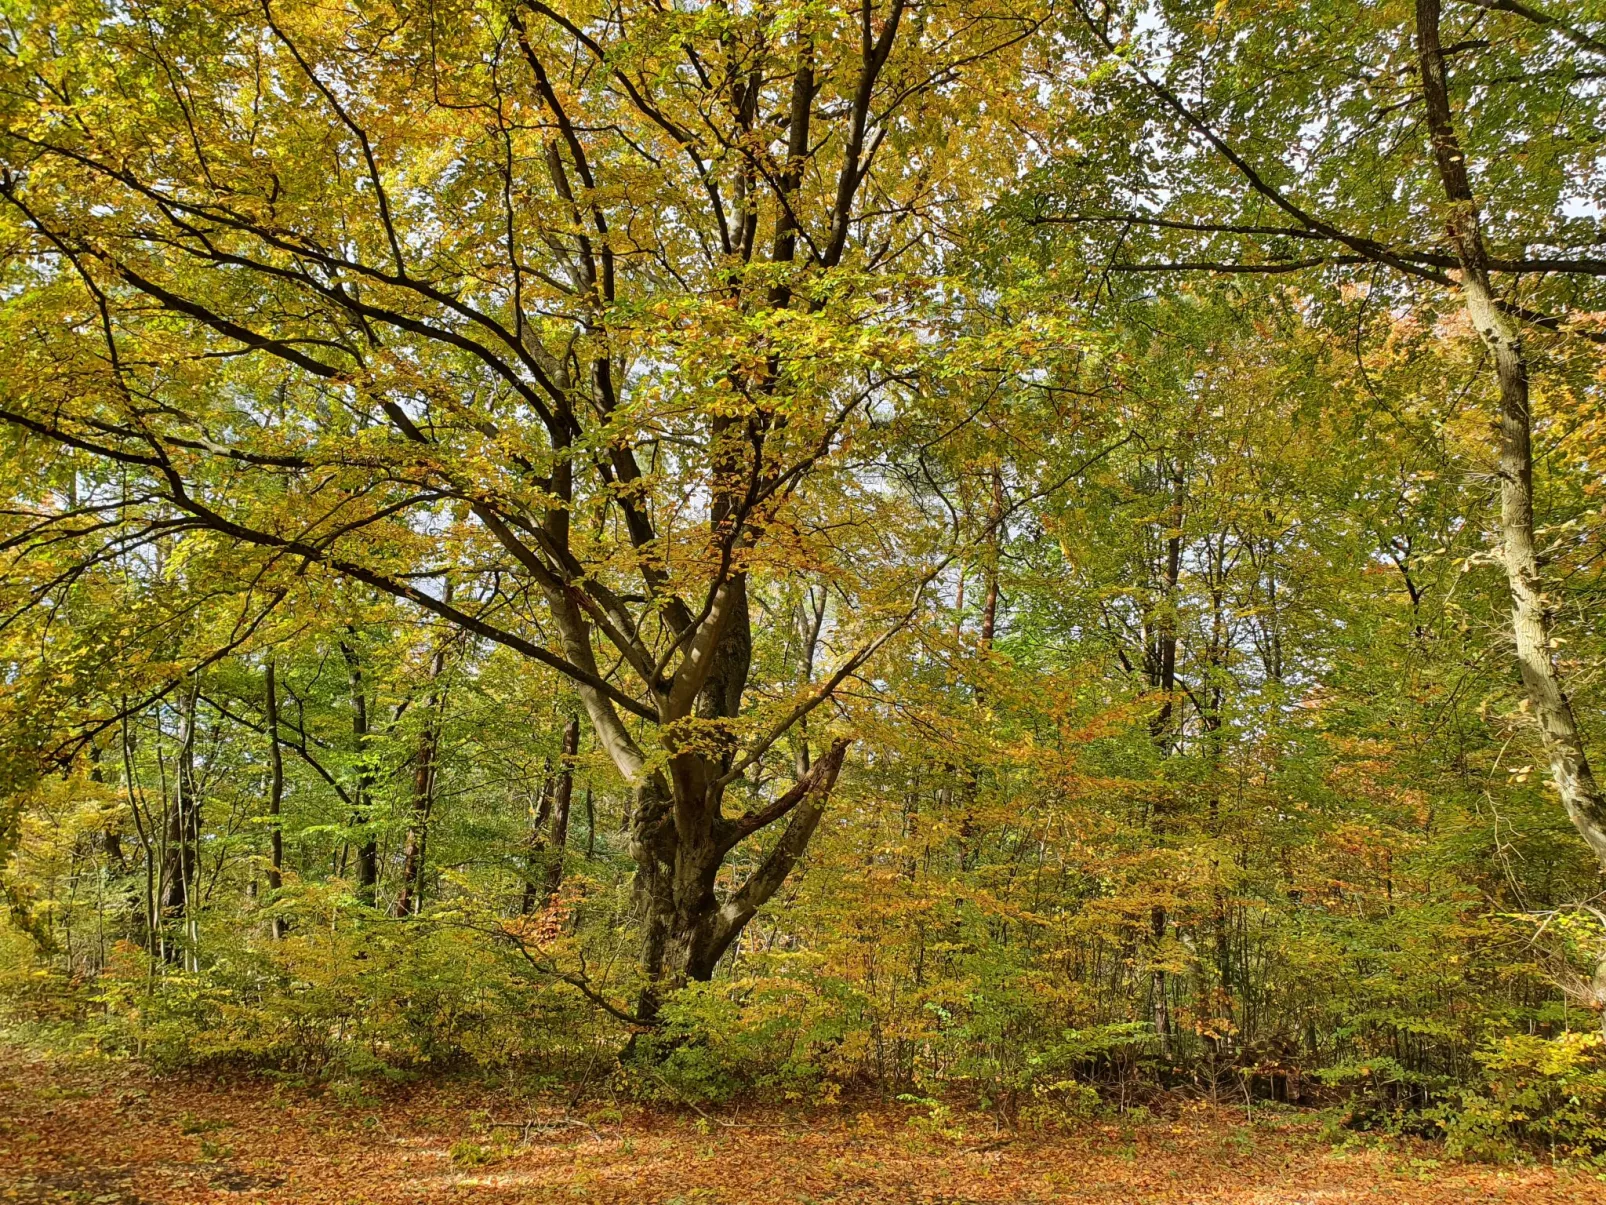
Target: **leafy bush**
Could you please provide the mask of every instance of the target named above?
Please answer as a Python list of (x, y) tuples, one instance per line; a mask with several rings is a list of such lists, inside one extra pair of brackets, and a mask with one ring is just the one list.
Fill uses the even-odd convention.
[(44, 1039), (57, 1032), (71, 1033), (82, 1018), (86, 1002), (81, 993), (74, 993), (70, 980), (41, 955), (30, 937), (18, 928), (0, 922), (0, 1018), (10, 1030), (22, 1036)]
[(1483, 1089), (1461, 1092), (1459, 1108), (1443, 1111), (1439, 1122), (1445, 1129), (1448, 1150), (1452, 1155), (1493, 1160), (1513, 1159), (1523, 1151), (1543, 1151), (1557, 1158), (1595, 1158), (1606, 1154), (1606, 1042), (1599, 1033), (1566, 1033), (1552, 1039), (1523, 1035), (1509, 1036), (1476, 1054), (1487, 1079)]
[(818, 974), (817, 960), (806, 956), (773, 954), (756, 959), (762, 973), (714, 983), (691, 983), (664, 1003), (662, 1030), (638, 1039), (622, 1082), (636, 1096), (694, 1102), (723, 1100), (747, 1091), (776, 1091), (792, 1099), (834, 1095), (836, 1082), (832, 1074), (845, 1045), (855, 1046), (864, 1039), (864, 1007), (850, 986), (833, 977)]
[(1018, 1120), (1028, 1126), (1049, 1129), (1093, 1115), (1103, 1107), (1103, 1098), (1094, 1082), (1107, 1079), (1110, 1069), (1130, 1066), (1153, 1035), (1152, 1025), (1142, 1022), (1120, 1022), (1062, 1031), (1055, 1039), (1027, 1052), (1018, 1070), (1004, 1082), (1024, 1102), (1017, 1106)]
[(230, 1064), (335, 1080), (401, 1076), (424, 1067), (463, 1063), (486, 1067), (515, 1063), (563, 1065), (592, 1055), (599, 1035), (597, 1013), (570, 990), (532, 975), (506, 947), (472, 928), (419, 921), (397, 924), (348, 911), (336, 901), (307, 899), (288, 937), (249, 944), (207, 934), (208, 957), (198, 972), (164, 964), (128, 941), (114, 947), (100, 976), (77, 984), (59, 975), (14, 968), (0, 982), (11, 1013), (36, 1018), (49, 1012), (62, 1015), (61, 1036), (79, 1045), (107, 1053), (133, 1055), (163, 1070), (202, 1064)]
[(1323, 1068), (1315, 1073), (1317, 1081), (1348, 1091), (1348, 1111), (1343, 1124), (1346, 1129), (1367, 1131), (1378, 1130), (1393, 1134), (1409, 1133), (1424, 1136), (1436, 1134), (1432, 1117), (1424, 1108), (1441, 1100), (1452, 1084), (1448, 1077), (1415, 1071), (1391, 1056), (1379, 1055)]

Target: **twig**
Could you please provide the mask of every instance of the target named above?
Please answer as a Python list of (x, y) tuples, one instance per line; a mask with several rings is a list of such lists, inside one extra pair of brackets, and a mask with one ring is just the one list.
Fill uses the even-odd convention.
[(1006, 1136), (983, 1144), (961, 1149), (958, 1153), (962, 1155), (995, 1151), (1012, 1144), (1016, 1139), (1012, 1136)]
[(799, 1129), (806, 1132), (814, 1132), (815, 1127), (797, 1123), (743, 1123), (722, 1119), (709, 1114), (694, 1101), (684, 1095), (655, 1069), (647, 1068), (649, 1072), (683, 1104), (690, 1108), (706, 1121), (730, 1129)]
[(488, 1129), (506, 1128), (521, 1129), (521, 1144), (526, 1146), (529, 1142), (532, 1132), (549, 1133), (567, 1129), (583, 1128), (589, 1131), (594, 1140), (600, 1143), (604, 1141), (597, 1129), (590, 1123), (582, 1119), (563, 1117), (549, 1121), (542, 1121), (538, 1119), (527, 1119), (523, 1121), (492, 1121), (486, 1124)]

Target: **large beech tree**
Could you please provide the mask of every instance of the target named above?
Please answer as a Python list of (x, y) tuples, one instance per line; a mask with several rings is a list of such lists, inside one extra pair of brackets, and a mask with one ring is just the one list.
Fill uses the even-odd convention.
[[(704, 977), (805, 851), (850, 741), (803, 722), (914, 613), (935, 555), (884, 483), (838, 470), (873, 451), (887, 417), (920, 387), (922, 274), (939, 269), (937, 231), (1001, 168), (983, 135), (945, 146), (945, 130), (1002, 120), (1035, 22), (1006, 4), (867, 3), (858, 7), (543, 3), (64, 3), (11, 18), (0, 82), (7, 260), (3, 420), (17, 437), (62, 450), (85, 490), (22, 540), (83, 548), (81, 563), (165, 542), (248, 553), (244, 576), (270, 605), (307, 576), (333, 575), (556, 670), (572, 682), (599, 745), (635, 792), (630, 825), (642, 927), (642, 1020), (653, 1018), (666, 985)], [(829, 581), (836, 600), (813, 681), (754, 683), (753, 583), (791, 577)], [(715, 891), (720, 868), (738, 842), (778, 831), (746, 880)], [(874, 577), (850, 550), (879, 538)], [(772, 753), (796, 778), (762, 773)]]

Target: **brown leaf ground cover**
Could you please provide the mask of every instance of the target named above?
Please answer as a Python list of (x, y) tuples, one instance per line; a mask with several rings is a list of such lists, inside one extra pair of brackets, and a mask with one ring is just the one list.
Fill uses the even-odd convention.
[[(964, 1133), (911, 1125), (911, 1111), (895, 1103), (731, 1117), (602, 1108), (566, 1113), (560, 1103), (463, 1083), (411, 1085), (374, 1096), (319, 1092), (256, 1080), (152, 1077), (126, 1065), (67, 1061), (0, 1047), (0, 1202), (142, 1205), (225, 1202), (366, 1205), (423, 1202), (811, 1203), (1231, 1202), (1258, 1205), (1353, 1202), (1606, 1202), (1606, 1183), (1588, 1170), (1542, 1167), (1495, 1167), (1445, 1162), (1432, 1144), (1391, 1142), (1334, 1149), (1312, 1114), (1196, 1108), (1129, 1124), (1089, 1124), (1069, 1134), (1046, 1136), (995, 1134), (986, 1118), (972, 1118)], [(489, 1123), (535, 1121), (528, 1130)]]

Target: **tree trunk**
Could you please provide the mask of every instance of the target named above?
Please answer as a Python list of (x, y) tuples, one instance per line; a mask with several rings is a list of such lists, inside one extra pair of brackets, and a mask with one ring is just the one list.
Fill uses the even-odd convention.
[[(278, 723), (278, 704), (274, 660), (270, 657), (267, 663), (265, 677), (265, 716), (269, 739), (270, 785), (268, 802), (270, 853), (267, 882), (270, 893), (276, 893), (282, 888), (282, 840), (281, 811), (284, 783), (283, 765)], [(276, 940), (284, 936), (284, 921), (276, 915), (271, 922), (272, 937)]]
[[(122, 845), (119, 820), (114, 819), (107, 822), (94, 839), (106, 858), (108, 866), (114, 873), (122, 873), (126, 870), (127, 858)], [(88, 748), (89, 771), (90, 781), (98, 785), (102, 785), (107, 781), (102, 763), (103, 753), (98, 742), (92, 742)]]
[(552, 813), (552, 826), (544, 888), (544, 899), (548, 902), (557, 895), (562, 882), (573, 789), (573, 760), (578, 752), (579, 734), (579, 718), (571, 718), (565, 728), (562, 741), (562, 759), (555, 791)]
[[(1150, 720), (1151, 737), (1163, 753), (1169, 752), (1171, 744), (1170, 731), (1175, 710), (1177, 650), (1178, 640), (1176, 611), (1183, 545), (1183, 528), (1186, 497), (1186, 480), (1180, 461), (1172, 465), (1169, 473), (1172, 497), (1169, 510), (1164, 562), (1161, 568), (1161, 598), (1153, 642), (1147, 653), (1149, 685), (1161, 695), (1161, 705)], [(1164, 476), (1165, 462), (1160, 467)]]
[(1448, 231), (1462, 267), (1462, 291), (1468, 316), (1492, 358), (1500, 394), (1500, 556), (1510, 588), (1514, 645), (1528, 706), (1538, 724), (1554, 784), (1576, 829), (1606, 867), (1606, 802), (1592, 772), (1575, 715), (1550, 652), (1551, 611), (1544, 594), (1535, 543), (1531, 418), (1528, 367), (1517, 326), (1502, 310), (1493, 293), (1478, 208), (1454, 128), (1439, 30), (1440, 0), (1417, 0), (1417, 36), (1422, 81), (1435, 157), (1450, 210)]
[[(1161, 704), (1150, 720), (1150, 737), (1162, 756), (1168, 756), (1179, 744), (1172, 731), (1176, 708), (1178, 631), (1177, 618), (1187, 483), (1180, 460), (1168, 466), (1162, 460), (1157, 476), (1163, 481), (1169, 476), (1171, 495), (1161, 577), (1162, 592), (1153, 645), (1147, 655), (1150, 686), (1161, 694)], [(1156, 967), (1151, 970), (1151, 1016), (1163, 1055), (1170, 1054), (1171, 1040), (1165, 970)], [(1154, 905), (1151, 914), (1152, 946), (1157, 958), (1168, 930), (1169, 918), (1165, 905)], [(1159, 831), (1161, 818), (1157, 808), (1149, 813), (1150, 826)]]
[[(1162, 1057), (1168, 1057), (1170, 1053), (1170, 1032), (1165, 971), (1155, 968), (1151, 973), (1151, 1009), (1152, 1023), (1159, 1041)], [(1162, 905), (1155, 905), (1151, 913), (1151, 924), (1155, 953), (1159, 953), (1164, 941), (1168, 925), (1168, 910)]]
[(984, 570), (986, 583), (981, 618), (980, 642), (986, 652), (994, 648), (1000, 590), (999, 576), (1005, 501), (1002, 472), (995, 466), (991, 474), (991, 494), (989, 504), (987, 554)]
[[(995, 466), (991, 473), (991, 488), (987, 524), (987, 551), (983, 566), (984, 593), (980, 618), (980, 650), (989, 654), (995, 646), (1000, 595), (999, 576), (1005, 499), (1001, 471)], [(975, 813), (979, 792), (978, 768), (968, 763), (961, 772), (955, 767), (950, 771), (960, 773), (964, 806), (958, 830), (960, 871), (971, 871), (979, 855), (980, 835)], [(986, 705), (987, 689), (979, 682), (973, 688), (973, 697), (978, 708)], [(962, 621), (962, 597), (958, 602)]]
[(438, 735), (431, 721), (421, 733), (415, 767), (412, 816), (404, 842), (400, 879), (391, 914), (397, 918), (406, 917), (415, 911), (421, 897), (428, 828), (433, 805)]
[(342, 640), (340, 648), (347, 665), (350, 685), (353, 740), (358, 759), (357, 779), (353, 797), (354, 808), (351, 823), (357, 830), (357, 896), (360, 901), (371, 906), (375, 903), (378, 877), (378, 856), (377, 837), (372, 828), (371, 797), (374, 774), (368, 762), (370, 729), (365, 677), (358, 654), (350, 644)]
[[(400, 880), (391, 910), (393, 917), (402, 918), (416, 911), (421, 896), (427, 846), (427, 838), (436, 781), (440, 734), (445, 704), (445, 692), (439, 683), (445, 668), (445, 646), (443, 642), (435, 651), (431, 665), (431, 691), (415, 757), (412, 813), (404, 842)], [(449, 582), (444, 596), (450, 599)]]
[[(168, 814), (162, 873), (161, 914), (166, 925), (177, 922), (187, 927), (186, 939), (194, 956), (194, 889), (198, 876), (198, 845), (201, 817), (201, 802), (198, 796), (194, 768), (195, 715), (198, 688), (192, 684), (180, 693), (180, 746), (175, 784), (175, 801)], [(164, 956), (171, 961), (178, 957), (181, 945), (168, 943), (165, 936), (162, 943)]]
[(160, 851), (160, 841), (153, 822), (148, 828), (143, 818), (143, 810), (134, 765), (134, 735), (126, 713), (121, 724), (120, 742), (123, 767), (123, 783), (136, 836), (140, 843), (143, 874), (143, 887), (139, 900), (140, 945), (153, 957), (159, 955), (161, 929), (158, 896), (159, 873), (156, 866)]
[(525, 869), (520, 908), (520, 915), (528, 915), (534, 911), (537, 900), (537, 883), (541, 876), (545, 838), (543, 833), (551, 808), (554, 786), (549, 758), (546, 762), (546, 771), (543, 776), (536, 809), (525, 844)]
[[(634, 890), (644, 929), (641, 962), (644, 984), (635, 1010), (642, 1023), (654, 1023), (664, 997), (690, 980), (705, 981), (745, 925), (779, 889), (806, 848), (829, 800), (849, 742), (839, 738), (785, 794), (765, 807), (734, 820), (718, 819), (699, 840), (689, 841), (675, 826), (675, 807), (661, 777), (653, 776), (637, 791), (631, 835), (632, 851), (639, 865)], [(742, 840), (789, 813), (790, 820), (773, 848), (743, 884), (722, 901), (716, 897), (715, 882), (721, 861)]]

